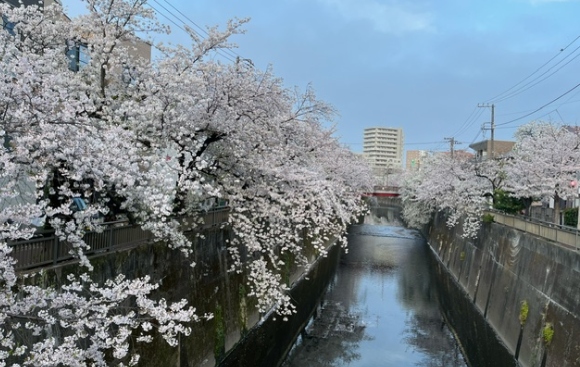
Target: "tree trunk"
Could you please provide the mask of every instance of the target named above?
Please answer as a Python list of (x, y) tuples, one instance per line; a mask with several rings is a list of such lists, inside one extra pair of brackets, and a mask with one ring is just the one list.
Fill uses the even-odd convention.
[(531, 210), (531, 206), (533, 202), (532, 198), (523, 198), (522, 201), (524, 205), (525, 209), (525, 215), (529, 217), (533, 216), (532, 215)]
[(185, 162), (185, 158), (183, 153), (180, 154), (178, 159), (179, 169), (178, 176), (175, 184), (176, 186), (176, 191), (175, 196), (173, 200), (173, 213), (177, 215), (181, 214), (185, 208), (185, 200), (187, 193), (179, 184), (183, 174)]

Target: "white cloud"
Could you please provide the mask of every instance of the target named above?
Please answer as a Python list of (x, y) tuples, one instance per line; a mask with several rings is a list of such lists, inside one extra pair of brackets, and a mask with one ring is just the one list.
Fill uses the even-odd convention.
[(376, 30), (384, 33), (397, 34), (415, 31), (428, 30), (432, 28), (432, 15), (425, 11), (410, 8), (402, 2), (391, 0), (386, 1), (374, 0), (318, 0), (334, 8), (347, 20), (358, 20), (369, 21)]

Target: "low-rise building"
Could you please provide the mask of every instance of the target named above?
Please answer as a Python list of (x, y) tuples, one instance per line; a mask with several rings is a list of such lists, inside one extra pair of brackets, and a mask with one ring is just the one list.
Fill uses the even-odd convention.
[(468, 145), (469, 147), (475, 151), (476, 159), (486, 159), (490, 157), (496, 157), (504, 155), (512, 150), (515, 142), (511, 141), (493, 140), (485, 140)]
[(406, 160), (405, 168), (407, 171), (414, 170), (419, 170), (424, 162), (424, 161), (428, 156), (430, 152), (423, 150), (407, 150), (406, 153), (406, 157), (405, 162)]

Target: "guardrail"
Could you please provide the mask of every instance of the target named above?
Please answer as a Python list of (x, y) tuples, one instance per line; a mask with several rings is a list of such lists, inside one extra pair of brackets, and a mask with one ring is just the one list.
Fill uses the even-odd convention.
[[(54, 265), (76, 258), (70, 253), (71, 247), (66, 241), (62, 241), (54, 235), (54, 231), (45, 231), (42, 236), (23, 241), (9, 241), (9, 246), (13, 249), (11, 254), (16, 261), (15, 270), (22, 271)], [(90, 249), (84, 252), (89, 256), (104, 252), (137, 246), (149, 243), (153, 240), (153, 236), (149, 231), (145, 231), (139, 225), (129, 225), (127, 221), (103, 223), (104, 230), (100, 232), (89, 232), (85, 234), (84, 239)], [(188, 218), (179, 218), (184, 231), (190, 231), (198, 229), (205, 229), (216, 226), (226, 222), (228, 218), (229, 208), (225, 207), (209, 211), (202, 215), (203, 221), (202, 226)]]
[(580, 233), (576, 228), (533, 219), (528, 217), (516, 216), (493, 210), (486, 210), (486, 212), (494, 216), (494, 222), (515, 228), (560, 244), (564, 246), (578, 251), (580, 244)]

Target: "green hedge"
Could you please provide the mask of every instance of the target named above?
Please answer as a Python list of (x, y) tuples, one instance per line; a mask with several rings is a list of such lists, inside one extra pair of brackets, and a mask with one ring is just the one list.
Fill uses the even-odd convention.
[(564, 210), (564, 225), (569, 226), (576, 227), (578, 222), (578, 208), (568, 208)]

